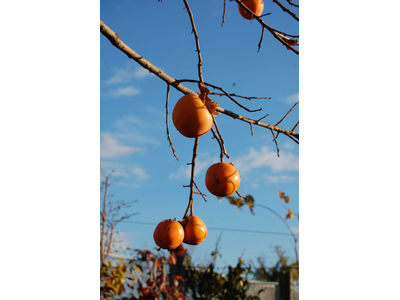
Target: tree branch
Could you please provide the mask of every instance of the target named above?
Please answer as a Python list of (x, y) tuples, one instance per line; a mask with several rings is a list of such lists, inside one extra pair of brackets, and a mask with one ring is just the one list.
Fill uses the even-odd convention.
[[(134, 60), (144, 68), (148, 70), (157, 76), (168, 84), (169, 84), (179, 91), (185, 94), (196, 94), (195, 92), (186, 87), (178, 81), (156, 67), (147, 60), (145, 59), (119, 39), (118, 35), (113, 31), (102, 21), (100, 21), (100, 31), (115, 47), (119, 49), (124, 53), (130, 58)], [(263, 127), (277, 131), (294, 138), (299, 139), (299, 134), (293, 131), (282, 129), (273, 125), (254, 120), (237, 114), (233, 112), (226, 110), (219, 105), (216, 110), (221, 113), (250, 124), (254, 124)]]

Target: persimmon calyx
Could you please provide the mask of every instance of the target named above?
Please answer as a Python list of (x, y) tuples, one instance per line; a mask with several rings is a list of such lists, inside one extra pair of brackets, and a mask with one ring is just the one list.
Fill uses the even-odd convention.
[(216, 112), (216, 108), (220, 104), (216, 102), (211, 100), (208, 96), (210, 93), (210, 91), (201, 83), (199, 83), (198, 86), (200, 90), (200, 94), (198, 97), (201, 99), (211, 115), (214, 116), (218, 115), (220, 113)]

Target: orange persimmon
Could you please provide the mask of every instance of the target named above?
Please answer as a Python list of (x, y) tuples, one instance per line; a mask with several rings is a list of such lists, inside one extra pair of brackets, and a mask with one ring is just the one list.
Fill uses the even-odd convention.
[(170, 250), (175, 249), (180, 246), (184, 239), (184, 230), (181, 224), (175, 220), (166, 219), (160, 222), (155, 229), (153, 235), (154, 240), (157, 245), (161, 248)]
[(207, 235), (207, 228), (203, 221), (198, 217), (196, 216), (191, 216), (189, 217), (188, 217), (187, 221), (184, 227), (185, 236), (183, 242), (190, 245), (197, 245), (203, 242), (205, 239)]
[[(264, 9), (264, 4), (262, 0), (242, 0), (242, 3), (252, 11), (255, 15), (260, 16), (261, 16), (262, 13)], [(242, 7), (238, 4), (239, 13), (241, 14), (243, 18), (250, 20), (252, 20), (255, 18)]]
[(240, 184), (240, 177), (239, 173), (233, 165), (223, 162), (219, 162), (209, 167), (206, 173), (205, 180), (205, 184), (209, 192), (214, 195), (220, 197), (225, 197), (230, 195), (234, 193), (238, 188)]
[(195, 95), (190, 94), (182, 97), (176, 104), (173, 111), (172, 116), (173, 123), (177, 130), (184, 136), (190, 138), (194, 138), (199, 137), (207, 133), (211, 128), (213, 124), (213, 119), (210, 113), (204, 103), (199, 97)]

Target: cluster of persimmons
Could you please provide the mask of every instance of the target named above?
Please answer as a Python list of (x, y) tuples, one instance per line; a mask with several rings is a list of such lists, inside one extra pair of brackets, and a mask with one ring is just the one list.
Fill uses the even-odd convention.
[[(184, 136), (188, 138), (197, 138), (204, 135), (211, 130), (213, 123), (213, 116), (219, 114), (215, 111), (218, 103), (212, 101), (208, 96), (209, 90), (199, 83), (200, 95), (190, 94), (186, 95), (179, 99), (173, 110), (172, 117), (173, 123), (176, 129)], [(178, 251), (182, 249), (182, 243), (193, 245), (197, 245), (203, 242), (207, 235), (207, 228), (203, 221), (198, 216), (186, 215), (183, 219), (179, 221), (167, 219), (160, 222), (155, 229), (153, 236), (155, 243), (161, 248), (174, 252)], [(205, 183), (206, 187), (211, 194), (220, 197), (226, 197), (231, 195), (236, 192), (240, 184), (240, 175), (232, 163), (226, 163), (221, 161), (210, 166), (206, 172)], [(262, 0), (243, 0), (242, 2), (259, 17), (264, 9), (264, 4)], [(239, 5), (239, 13), (246, 19), (253, 20), (252, 16)]]

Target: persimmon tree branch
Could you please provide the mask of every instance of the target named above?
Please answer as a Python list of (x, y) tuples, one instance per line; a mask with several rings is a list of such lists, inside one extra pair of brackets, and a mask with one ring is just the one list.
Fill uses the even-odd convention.
[[(130, 58), (136, 61), (140, 65), (154, 74), (165, 82), (184, 94), (196, 94), (196, 93), (182, 84), (178, 81), (161, 70), (152, 64), (132, 49), (121, 40), (116, 33), (107, 26), (104, 22), (100, 20), (100, 31), (113, 45), (124, 53)], [(235, 113), (218, 106), (216, 110), (221, 113), (236, 119), (240, 120), (249, 124), (253, 124), (262, 127), (267, 128), (286, 135), (294, 140), (299, 140), (299, 133), (289, 130), (283, 129), (273, 125), (251, 119)]]
[[(233, 0), (236, 2), (244, 9), (250, 14), (265, 28), (278, 40), (285, 46), (292, 51), (297, 54), (299, 54), (299, 50), (296, 49), (290, 44), (284, 38), (278, 34), (276, 33), (279, 32), (267, 24), (258, 16), (254, 14), (253, 13), (246, 5), (244, 5), (242, 1), (238, 0)], [(262, 38), (259, 43), (259, 47), (260, 47)]]
[[(185, 213), (184, 217), (188, 217), (188, 209), (190, 209), (190, 216), (193, 216), (193, 198), (195, 182), (194, 178), (195, 176), (195, 165), (196, 161), (199, 138), (200, 137), (196, 137), (194, 142), (194, 146), (191, 165), (191, 171), (190, 190), (189, 201), (187, 209)], [(195, 38), (196, 46), (198, 57), (198, 74), (201, 86), (204, 82), (202, 74), (202, 64), (203, 64), (201, 55), (199, 39), (195, 25), (194, 18), (187, 0), (183, 0), (190, 19), (192, 28), (192, 32)], [(205, 200), (204, 196), (203, 197)]]
[(229, 94), (220, 87), (214, 85), (209, 83), (198, 81), (200, 80), (188, 79), (180, 79), (182, 80), (178, 80), (178, 82), (192, 82), (203, 83), (203, 84), (219, 90), (223, 92), (223, 95), (227, 96), (227, 97), (240, 107), (244, 109), (249, 112), (254, 112), (261, 111), (262, 109), (262, 108), (251, 110), (248, 108), (242, 105), (237, 101)]
[(295, 19), (298, 21), (299, 21), (299, 17), (294, 13), (287, 8), (283, 5), (277, 0), (271, 0), (274, 2), (284, 11), (290, 15)]
[(169, 114), (168, 104), (169, 100), (169, 94), (170, 86), (168, 83), (167, 88), (166, 105), (166, 121), (167, 137), (171, 147), (174, 156), (179, 162), (179, 160), (177, 156), (174, 148), (172, 142), (169, 132), (168, 118)]

